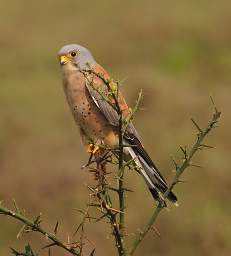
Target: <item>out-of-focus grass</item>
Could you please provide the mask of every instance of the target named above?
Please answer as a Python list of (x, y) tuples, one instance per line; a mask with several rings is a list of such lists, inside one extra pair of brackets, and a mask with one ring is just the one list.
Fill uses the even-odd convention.
[[(135, 123), (150, 154), (165, 175), (170, 179), (172, 170), (170, 155), (175, 154), (177, 146), (191, 143), (195, 131), (189, 120), (192, 115), (203, 125), (206, 121), (210, 108), (209, 97), (211, 93), (223, 114), (221, 126), (209, 139), (209, 143), (216, 146), (215, 150), (202, 152), (197, 160), (204, 165), (205, 169), (192, 169), (183, 176), (187, 182), (179, 185), (176, 191), (179, 196), (180, 207), (162, 214), (158, 221), (157, 226), (161, 233), (161, 238), (150, 235), (146, 238), (138, 253), (145, 255), (229, 255), (231, 250), (230, 241), (231, 237), (230, 224), (231, 207), (229, 203), (230, 197), (230, 128), (231, 122), (230, 107), (231, 61), (230, 2), (225, 0), (217, 1), (133, 1), (71, 1), (1, 1), (0, 36), (1, 57), (0, 66), (0, 176), (0, 196), (8, 205), (13, 197), (32, 215), (41, 211), (45, 214), (46, 226), (52, 229), (57, 219), (62, 223), (60, 235), (64, 238), (73, 231), (73, 226), (77, 224), (80, 217), (71, 209), (84, 207), (87, 197), (87, 191), (83, 183), (91, 183), (92, 176), (80, 170), (80, 166), (85, 163), (87, 157), (81, 148), (79, 136), (64, 98), (56, 53), (63, 44), (76, 42), (89, 48), (97, 60), (101, 64), (116, 78), (125, 81), (123, 90), (130, 104), (134, 103), (139, 89), (144, 88), (145, 98), (143, 104), (144, 110), (138, 114)], [(128, 173), (128, 186), (136, 191), (132, 194), (127, 195), (129, 232), (141, 226), (147, 219), (152, 209), (152, 199), (148, 193), (141, 178), (132, 173)], [(16, 236), (19, 225), (0, 217), (0, 255), (9, 255), (8, 246), (21, 247), (30, 239), (27, 235), (16, 241)], [(111, 255), (114, 251), (111, 240), (106, 237), (110, 230), (102, 224), (89, 227), (90, 238), (97, 244), (96, 255)], [(32, 244), (38, 248), (45, 244), (35, 234), (32, 238)], [(57, 251), (55, 255), (66, 255), (61, 251)]]

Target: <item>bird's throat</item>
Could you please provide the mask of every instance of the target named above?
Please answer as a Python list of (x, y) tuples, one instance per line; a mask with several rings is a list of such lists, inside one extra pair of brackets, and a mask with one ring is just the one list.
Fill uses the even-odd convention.
[(61, 66), (63, 74), (66, 75), (74, 72), (79, 71), (79, 70), (78, 66), (70, 62), (69, 62), (66, 64)]

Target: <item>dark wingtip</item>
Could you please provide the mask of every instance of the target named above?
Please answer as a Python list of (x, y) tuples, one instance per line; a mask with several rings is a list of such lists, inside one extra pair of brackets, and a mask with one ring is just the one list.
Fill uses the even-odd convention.
[[(149, 188), (149, 190), (151, 193), (153, 197), (156, 201), (159, 201), (160, 200), (160, 196), (157, 190), (153, 188)], [(171, 191), (168, 195), (167, 199), (176, 205), (177, 205), (177, 198), (173, 192)]]
[(154, 199), (157, 200), (159, 199), (159, 195), (156, 189), (152, 188), (149, 188), (149, 190), (151, 193)]
[(167, 205), (164, 199), (159, 195), (158, 191), (154, 188), (149, 188), (149, 192), (150, 191), (152, 195), (155, 200), (156, 201), (160, 202), (165, 208)]
[(176, 203), (178, 200), (174, 193), (171, 191), (168, 195), (168, 197), (167, 197), (171, 202)]

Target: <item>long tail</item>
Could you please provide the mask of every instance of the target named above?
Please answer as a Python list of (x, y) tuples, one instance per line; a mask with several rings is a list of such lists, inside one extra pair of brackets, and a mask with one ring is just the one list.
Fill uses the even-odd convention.
[[(134, 160), (135, 164), (138, 166), (139, 170), (147, 184), (150, 191), (154, 199), (158, 201), (163, 199), (162, 194), (164, 194), (168, 187), (168, 186), (164, 179), (155, 165), (143, 147), (139, 140), (135, 137), (126, 137), (125, 143), (128, 144), (132, 145), (132, 147), (126, 147), (129, 152), (129, 153)], [(167, 199), (174, 203), (178, 202), (177, 201), (177, 198), (173, 192), (169, 192)]]

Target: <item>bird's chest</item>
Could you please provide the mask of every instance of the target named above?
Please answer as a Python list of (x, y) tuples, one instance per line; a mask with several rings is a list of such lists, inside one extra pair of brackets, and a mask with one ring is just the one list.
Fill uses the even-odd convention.
[(85, 79), (80, 75), (75, 75), (69, 77), (64, 83), (64, 90), (70, 107), (73, 115), (76, 122), (87, 137), (91, 140), (97, 141), (100, 140), (104, 140), (107, 135), (111, 132), (111, 127), (105, 117), (101, 112), (91, 97), (87, 88), (85, 85)]

